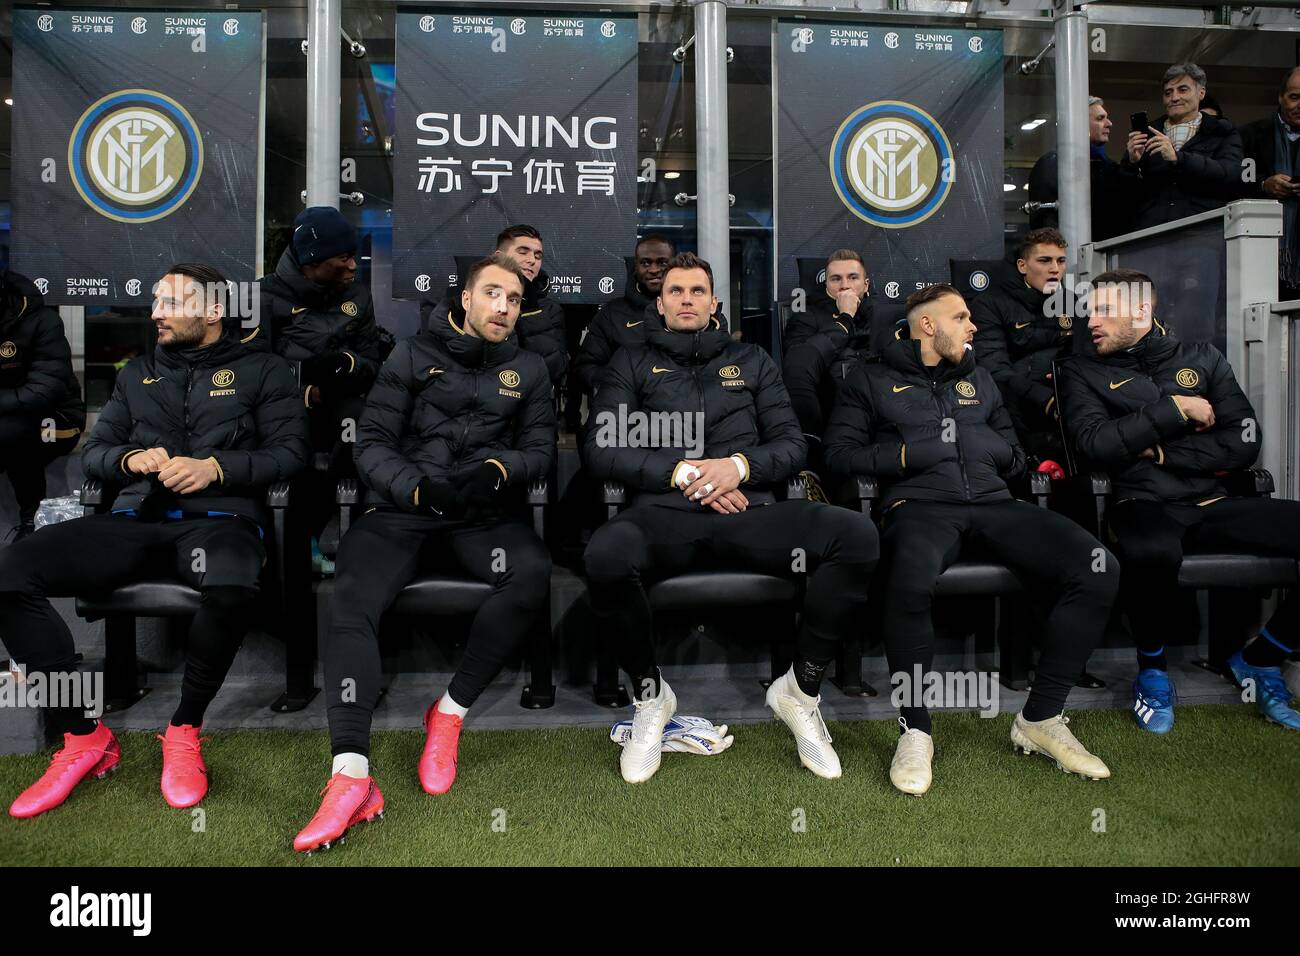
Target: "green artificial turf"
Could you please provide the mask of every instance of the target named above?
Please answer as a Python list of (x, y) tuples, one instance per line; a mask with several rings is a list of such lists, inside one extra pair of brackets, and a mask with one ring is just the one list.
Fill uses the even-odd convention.
[[(518, 864), (1149, 865), (1292, 865), (1300, 863), (1300, 735), (1266, 723), (1248, 706), (1180, 707), (1176, 730), (1163, 738), (1139, 732), (1124, 711), (1078, 712), (1071, 723), (1082, 741), (1110, 764), (1113, 777), (1095, 782), (1064, 774), (1045, 757), (1014, 754), (1008, 740), (1010, 714), (987, 720), (966, 714), (936, 716), (936, 785), (923, 799), (894, 792), (886, 776), (897, 731), (892, 721), (832, 723), (831, 730), (846, 773), (837, 781), (822, 781), (799, 766), (791, 734), (777, 723), (736, 725), (733, 749), (715, 758), (666, 753), (660, 772), (648, 783), (630, 787), (617, 774), (617, 749), (600, 730), (467, 731), (462, 737), (459, 778), (450, 794), (435, 799), (420, 791), (415, 772), (423, 735), (409, 731), (375, 733), (371, 768), (386, 798), (387, 821), (353, 829), (344, 845), (308, 858), (292, 853), (290, 841), (315, 812), (330, 764), (324, 732), (241, 731), (216, 733), (204, 749), (213, 782), (199, 833), (193, 811), (170, 810), (159, 794), (160, 746), (149, 733), (124, 734), (124, 761), (116, 776), (84, 782), (63, 807), (31, 821), (0, 816), (0, 864), (116, 865), (375, 865)], [(0, 799), (7, 803), (43, 770), (49, 755), (0, 758)]]

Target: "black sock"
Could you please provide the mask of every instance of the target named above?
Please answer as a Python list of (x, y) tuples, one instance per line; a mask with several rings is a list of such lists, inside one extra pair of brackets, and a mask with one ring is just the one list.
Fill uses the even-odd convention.
[[(1035, 722), (1045, 720), (1063, 713), (1065, 700), (1065, 694), (1051, 694), (1044, 692), (1038, 692), (1041, 681), (1038, 677), (1021, 712), (1026, 721)], [(1069, 688), (1063, 688), (1067, 693)]]
[(825, 672), (830, 662), (817, 662), (806, 659), (802, 659), (795, 662), (793, 669), (797, 685), (804, 694), (816, 698), (819, 694), (820, 686)]
[[(928, 734), (932, 733), (931, 717), (926, 707), (900, 707), (900, 716), (906, 721), (908, 730), (915, 729)], [(900, 735), (905, 732), (900, 724)]]
[(45, 715), (46, 725), (51, 733), (61, 735), (67, 733), (78, 735), (85, 735), (94, 732), (98, 723), (96, 719), (85, 716), (85, 709), (80, 707), (46, 708)]
[(647, 700), (658, 697), (661, 691), (661, 675), (659, 670), (656, 666), (651, 673), (640, 675), (629, 675), (631, 686), (630, 690), (633, 700)]
[(1288, 648), (1281, 644), (1266, 628), (1260, 632), (1259, 636), (1245, 647), (1242, 653), (1243, 660), (1248, 664), (1255, 667), (1280, 667), (1282, 662), (1294, 652), (1294, 648)]
[(207, 708), (220, 689), (254, 616), (257, 593), (254, 589), (234, 586), (211, 586), (203, 589), (199, 613), (195, 615), (190, 628), (186, 666), (182, 683), (180, 700), (170, 722), (175, 726), (190, 725), (197, 728), (202, 725)]
[(1167, 671), (1167, 663), (1164, 646), (1162, 645), (1152, 653), (1139, 648), (1137, 650), (1139, 669), (1158, 669), (1163, 671)]

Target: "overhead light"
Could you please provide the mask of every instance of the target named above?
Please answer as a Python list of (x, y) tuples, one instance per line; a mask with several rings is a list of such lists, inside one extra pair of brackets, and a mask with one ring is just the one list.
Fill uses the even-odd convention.
[(1044, 118), (1037, 118), (1021, 124), (1020, 128), (1023, 131), (1032, 131), (1048, 121)]
[(1004, 192), (1008, 192), (1015, 191), (1016, 188), (1014, 184), (1010, 183), (1004, 183)]
[(10, 97), (6, 97), (4, 101), (5, 105), (12, 107), (13, 105), (13, 99)]
[(663, 178), (668, 180), (680, 178), (680, 171), (668, 171), (663, 174)]

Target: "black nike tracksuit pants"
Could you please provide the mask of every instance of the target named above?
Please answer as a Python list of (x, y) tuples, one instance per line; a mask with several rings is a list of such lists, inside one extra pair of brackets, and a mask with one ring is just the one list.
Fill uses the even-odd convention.
[[(170, 723), (200, 726), (207, 707), (218, 692), (256, 613), (259, 582), (265, 554), (256, 523), (236, 516), (203, 516), (159, 521), (109, 514), (85, 517), (45, 527), (0, 551), (0, 639), (11, 658), (30, 672), (76, 672), (74, 639), (65, 621), (52, 607), (47, 597), (77, 595), (112, 589), (148, 576), (175, 576), (201, 592), (201, 603), (189, 629), (180, 703)], [(94, 723), (79, 709), (51, 709), (47, 717), (58, 732), (90, 733)]]
[(879, 548), (875, 527), (866, 515), (838, 507), (799, 500), (754, 507), (737, 514), (723, 514), (704, 508), (689, 510), (648, 504), (629, 508), (595, 531), (584, 557), (593, 611), (604, 638), (619, 642), (619, 662), (638, 690), (658, 685), (652, 618), (646, 587), (657, 580), (700, 568), (743, 570), (806, 580), (795, 672), (805, 663), (812, 663), (818, 680), (844, 638), (865, 629), (863, 613)]
[(462, 660), (447, 690), (455, 702), (469, 708), (498, 673), (506, 660), (523, 642), (545, 604), (550, 585), (551, 563), (546, 547), (530, 526), (512, 518), (475, 523), (380, 508), (364, 513), (342, 539), (337, 560), (331, 625), (322, 647), (327, 712), (333, 753), (369, 754), (371, 721), (383, 679), (378, 637), (381, 617), (421, 568), (437, 565), (459, 569), (493, 586), (473, 618)]
[[(1129, 620), (1141, 668), (1165, 666), (1163, 647), (1174, 638), (1168, 608), (1178, 603), (1178, 569), (1185, 552), (1240, 552), (1300, 558), (1300, 502), (1280, 499), (1228, 497), (1201, 505), (1132, 499), (1116, 503), (1108, 512), (1109, 531), (1124, 568), (1120, 594)], [(1271, 616), (1258, 640), (1246, 647), (1246, 662), (1256, 666), (1277, 666), (1300, 646), (1300, 592), (1292, 591)]]
[[(975, 551), (1005, 564), (1024, 580), (1034, 595), (1049, 593), (1055, 600), (1047, 614), (1031, 693), (1023, 711), (1027, 720), (1040, 720), (1060, 714), (1094, 647), (1101, 641), (1120, 584), (1120, 563), (1081, 527), (1058, 514), (1022, 501), (1004, 501), (985, 504), (955, 504), (912, 499), (897, 504), (884, 515), (881, 563), (882, 625), (893, 686), (912, 679), (918, 664), (923, 674), (930, 673), (934, 652), (932, 606), (939, 575), (962, 555)], [(910, 727), (930, 733), (930, 715), (919, 699), (899, 711)]]

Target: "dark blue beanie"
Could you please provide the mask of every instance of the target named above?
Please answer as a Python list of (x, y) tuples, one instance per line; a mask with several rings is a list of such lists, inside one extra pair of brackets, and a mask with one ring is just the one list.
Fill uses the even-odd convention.
[(356, 232), (337, 209), (317, 206), (305, 209), (295, 218), (292, 244), (300, 265), (314, 264), (347, 253), (354, 253), (358, 245)]

